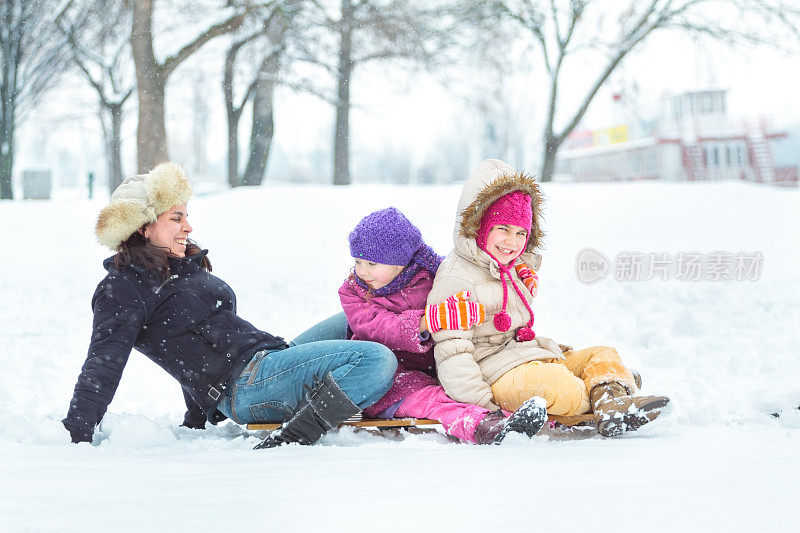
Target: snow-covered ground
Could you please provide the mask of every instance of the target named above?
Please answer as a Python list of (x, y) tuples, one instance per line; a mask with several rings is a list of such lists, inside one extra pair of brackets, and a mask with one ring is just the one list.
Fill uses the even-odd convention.
[[(545, 184), (547, 237), (536, 314), (536, 333), (579, 347), (601, 344), (616, 346), (628, 364), (643, 373), (645, 392), (668, 394), (674, 400), (671, 412), (657, 423), (622, 438), (564, 438), (554, 433), (490, 448), (452, 444), (439, 434), (412, 435), (395, 442), (346, 429), (328, 436), (317, 446), (251, 451), (258, 437), (229, 422), (202, 432), (178, 428), (184, 409), (178, 385), (142, 355), (133, 355), (93, 445), (72, 445), (61, 425), (90, 336), (92, 290), (104, 274), (100, 261), (109, 254), (93, 241), (94, 218), (104, 203), (63, 196), (47, 202), (2, 202), (0, 208), (3, 249), (0, 272), (0, 531), (17, 531), (283, 529), (423, 531), (563, 530), (622, 531), (796, 531), (800, 520), (800, 362), (800, 192), (739, 183), (695, 184), (640, 183), (591, 185)], [(289, 338), (339, 309), (336, 290), (350, 267), (346, 236), (360, 217), (377, 208), (396, 205), (420, 226), (427, 241), (442, 253), (449, 252), (458, 186), (415, 187), (365, 186), (341, 188), (270, 185), (254, 190), (240, 190), (196, 198), (189, 205), (195, 240), (210, 250), (215, 272), (237, 291), (240, 314), (260, 327)], [(728, 251), (764, 254), (759, 281), (616, 281), (613, 276), (588, 286), (576, 276), (576, 256), (589, 246), (612, 260), (621, 252), (663, 253)]]

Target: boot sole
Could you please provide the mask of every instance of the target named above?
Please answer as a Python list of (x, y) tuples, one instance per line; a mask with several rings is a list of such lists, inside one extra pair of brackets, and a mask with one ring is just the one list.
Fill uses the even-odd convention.
[(608, 418), (597, 421), (597, 430), (602, 436), (609, 437), (618, 436), (628, 431), (634, 431), (657, 418), (669, 403), (669, 398), (660, 398), (647, 403), (634, 412), (624, 413), (616, 413)]

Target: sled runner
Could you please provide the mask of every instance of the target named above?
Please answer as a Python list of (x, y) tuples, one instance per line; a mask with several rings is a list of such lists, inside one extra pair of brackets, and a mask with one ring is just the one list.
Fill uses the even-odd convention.
[[(363, 419), (359, 415), (344, 422), (343, 425), (358, 427), (397, 428), (406, 428), (439, 424), (440, 422), (430, 419), (405, 418), (399, 419)], [(556, 422), (565, 426), (573, 426), (585, 423), (594, 422), (594, 415), (590, 413), (588, 414), (568, 416), (549, 415), (547, 420)], [(270, 431), (278, 429), (281, 425), (280, 423), (252, 423), (247, 425), (247, 430), (266, 430)]]

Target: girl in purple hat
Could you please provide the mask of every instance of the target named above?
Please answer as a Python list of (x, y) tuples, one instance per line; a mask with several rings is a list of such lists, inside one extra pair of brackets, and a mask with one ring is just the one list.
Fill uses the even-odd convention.
[(397, 357), (398, 366), (391, 389), (376, 403), (363, 412), (369, 418), (387, 418), (402, 417), (431, 418), (440, 421), (447, 432), (463, 441), (481, 444), (499, 443), (511, 432), (534, 435), (546, 421), (545, 407), (536, 398), (522, 405), (508, 417), (500, 410), (493, 411), (477, 405), (456, 402), (446, 395), (436, 378), (431, 333), (443, 329), (467, 329), (482, 322), (485, 315), (481, 305), (468, 301), (469, 295), (457, 294), (439, 304), (426, 307), (426, 300), (442, 258), (423, 242), (420, 231), (396, 208), (387, 208), (372, 213), (361, 220), (349, 236), (350, 250), (355, 263), (353, 272), (339, 289), (339, 296), (347, 319), (350, 339), (380, 342), (391, 349)]

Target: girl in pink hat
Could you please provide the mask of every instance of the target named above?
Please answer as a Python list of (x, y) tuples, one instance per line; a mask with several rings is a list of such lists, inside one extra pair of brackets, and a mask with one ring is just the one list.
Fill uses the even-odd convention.
[(444, 328), (465, 329), (482, 322), (485, 315), (481, 305), (467, 300), (469, 295), (461, 294), (446, 298), (444, 302), (426, 307), (426, 300), (442, 258), (423, 242), (420, 231), (396, 208), (386, 208), (372, 213), (361, 220), (349, 236), (350, 250), (355, 263), (353, 272), (339, 289), (340, 300), (346, 316), (350, 339), (379, 342), (392, 350), (397, 358), (397, 369), (391, 389), (363, 413), (369, 418), (432, 418), (440, 421), (447, 432), (463, 441), (481, 444), (498, 444), (511, 432), (534, 435), (546, 422), (546, 411), (540, 398), (520, 402), (509, 417), (496, 407), (490, 409), (471, 403), (457, 402), (447, 396), (435, 377), (435, 366), (430, 333)]
[(532, 304), (538, 285), (537, 270), (542, 258), (533, 251), (540, 246), (543, 235), (540, 225), (541, 194), (534, 180), (498, 160), (485, 160), (473, 173), (463, 187), (454, 228), (454, 248), (438, 269), (427, 303), (433, 304), (452, 294), (465, 291), (471, 294), (470, 300), (481, 303), (492, 318), (467, 330), (442, 330), (431, 334), (436, 344), (434, 352), (439, 378), (447, 394), (455, 400), (472, 403), (490, 409), (501, 408), (512, 411), (533, 396), (542, 396), (546, 401), (548, 414), (575, 415), (594, 412), (599, 432), (606, 437), (634, 430), (656, 418), (670, 400), (662, 396), (637, 396), (638, 387), (631, 371), (625, 367), (615, 349), (603, 345), (577, 351), (535, 334)]

